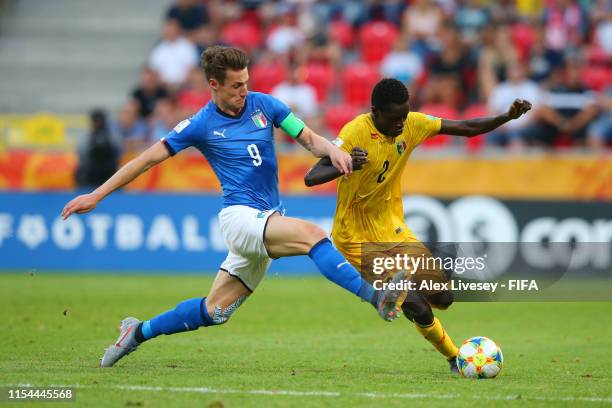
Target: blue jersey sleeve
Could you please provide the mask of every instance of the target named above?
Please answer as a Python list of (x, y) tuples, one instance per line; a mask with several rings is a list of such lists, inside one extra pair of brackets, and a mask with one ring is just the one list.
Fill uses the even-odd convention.
[(203, 121), (199, 119), (197, 115), (179, 122), (166, 137), (162, 138), (162, 141), (172, 156), (183, 150), (195, 144), (195, 139), (199, 129), (204, 125)]
[(276, 128), (279, 128), (281, 123), (291, 112), (291, 110), (286, 104), (274, 97), (266, 94), (261, 94), (263, 97), (264, 104), (266, 111), (271, 117), (273, 124)]

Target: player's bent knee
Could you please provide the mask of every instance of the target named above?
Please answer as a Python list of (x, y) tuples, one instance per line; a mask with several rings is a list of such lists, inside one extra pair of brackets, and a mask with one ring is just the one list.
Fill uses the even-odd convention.
[(211, 305), (206, 302), (205, 308), (207, 315), (205, 319), (209, 325), (219, 325), (227, 323), (233, 314), (247, 298), (246, 294), (241, 296), (228, 306), (224, 308), (220, 306), (216, 305)]
[(454, 294), (450, 291), (443, 291), (445, 292), (440, 292), (428, 297), (428, 301), (432, 307), (442, 310), (446, 310), (451, 306), (454, 301)]
[(313, 245), (327, 237), (327, 235), (324, 230), (314, 224), (310, 223), (304, 223), (303, 228), (303, 236), (307, 238), (309, 242)]
[(402, 310), (406, 318), (413, 322), (417, 323), (421, 325), (427, 325), (433, 322), (433, 313), (430, 306), (425, 302), (420, 299), (415, 299), (411, 300), (406, 300), (402, 305)]
[(307, 254), (312, 248), (316, 244), (327, 237), (327, 235), (324, 230), (314, 224), (307, 222), (302, 222), (294, 232), (295, 233), (293, 241), (291, 244), (298, 253)]

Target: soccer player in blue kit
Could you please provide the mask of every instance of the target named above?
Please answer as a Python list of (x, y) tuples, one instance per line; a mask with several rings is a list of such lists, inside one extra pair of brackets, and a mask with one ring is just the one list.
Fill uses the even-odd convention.
[[(257, 286), (266, 272), (272, 259), (289, 256), (308, 255), (326, 278), (373, 305), (384, 320), (393, 320), (397, 315), (396, 301), (403, 294), (394, 290), (376, 291), (333, 246), (322, 229), (306, 221), (285, 216), (279, 197), (277, 162), (274, 149), (273, 126), (281, 128), (316, 157), (329, 157), (333, 165), (346, 176), (352, 172), (352, 158), (323, 137), (316, 134), (294, 115), (285, 104), (271, 96), (247, 90), (249, 58), (241, 49), (213, 45), (202, 54), (201, 63), (212, 92), (212, 100), (192, 117), (181, 122), (164, 138), (150, 147), (125, 165), (93, 192), (76, 197), (63, 208), (62, 215), (65, 220), (73, 213), (82, 214), (93, 210), (104, 197), (135, 179), (140, 174), (184, 149), (193, 146), (205, 155), (220, 181), (223, 190), (224, 204), (219, 216), (221, 232), (229, 250), (227, 258), (221, 265), (208, 296), (185, 300), (172, 309), (143, 322), (130, 316), (121, 322), (119, 339), (105, 351), (100, 366), (110, 367), (145, 341), (163, 334), (167, 335), (225, 323)], [(404, 277), (398, 274), (394, 280), (399, 281)]]

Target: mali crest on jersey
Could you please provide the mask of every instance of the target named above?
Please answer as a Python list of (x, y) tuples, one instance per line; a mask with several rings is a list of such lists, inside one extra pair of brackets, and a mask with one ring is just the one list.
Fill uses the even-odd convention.
[(251, 118), (255, 125), (259, 128), (266, 128), (267, 126), (267, 120), (265, 116), (260, 110), (256, 110), (251, 116)]
[(406, 141), (400, 141), (402, 142), (397, 142), (396, 145), (398, 154), (400, 155), (406, 150), (407, 146), (407, 145)]

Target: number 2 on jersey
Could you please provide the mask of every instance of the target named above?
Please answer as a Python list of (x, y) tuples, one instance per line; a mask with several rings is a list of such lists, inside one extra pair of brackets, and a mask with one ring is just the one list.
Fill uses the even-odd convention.
[(262, 164), (262, 158), (256, 144), (251, 144), (247, 146), (247, 150), (249, 154), (253, 160), (253, 164), (256, 168)]
[(383, 168), (382, 172), (378, 175), (377, 182), (378, 183), (382, 183), (385, 179), (384, 175), (387, 171), (389, 167), (389, 161), (387, 160), (385, 160), (383, 164)]

